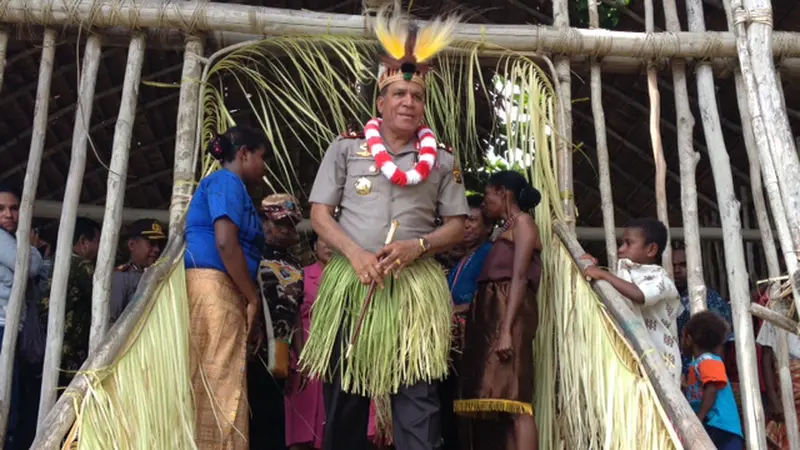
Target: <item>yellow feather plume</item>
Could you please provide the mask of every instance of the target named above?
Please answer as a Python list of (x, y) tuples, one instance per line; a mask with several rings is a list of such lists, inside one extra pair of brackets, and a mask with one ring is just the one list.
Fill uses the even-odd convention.
[(438, 18), (424, 26), (418, 31), (414, 49), (414, 55), (418, 63), (425, 62), (447, 47), (452, 41), (455, 28), (459, 22), (459, 17), (455, 16), (451, 16), (444, 19)]
[(389, 56), (397, 60), (402, 59), (405, 55), (405, 45), (409, 34), (408, 21), (400, 12), (400, 8), (394, 8), (394, 13), (389, 14), (389, 4), (379, 10), (375, 20), (375, 30), (376, 36), (382, 46)]

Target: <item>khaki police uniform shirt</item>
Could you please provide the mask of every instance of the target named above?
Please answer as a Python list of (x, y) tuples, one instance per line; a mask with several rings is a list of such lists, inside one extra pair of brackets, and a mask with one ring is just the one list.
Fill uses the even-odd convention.
[[(356, 243), (366, 250), (376, 252), (383, 247), (392, 221), (399, 220), (399, 226), (395, 235), (395, 241), (420, 238), (436, 228), (435, 219), (437, 214), (443, 217), (464, 216), (470, 214), (460, 171), (455, 166), (454, 154), (440, 148), (435, 165), (427, 179), (416, 185), (403, 187), (395, 185), (378, 170), (364, 139), (339, 137), (331, 145), (325, 154), (310, 195), (310, 202), (340, 207), (339, 225)], [(409, 170), (416, 164), (418, 155), (416, 141), (412, 141), (399, 151), (394, 153), (394, 161), (400, 170)]]
[(135, 293), (139, 283), (143, 275), (143, 271), (131, 263), (128, 263), (123, 265), (116, 267), (112, 275), (110, 306), (110, 319), (113, 324), (116, 321), (131, 301)]

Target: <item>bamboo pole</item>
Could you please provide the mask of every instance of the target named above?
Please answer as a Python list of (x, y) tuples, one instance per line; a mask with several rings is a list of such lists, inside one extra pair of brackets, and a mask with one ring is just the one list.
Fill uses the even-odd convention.
[[(151, 308), (151, 304), (161, 283), (171, 272), (174, 266), (184, 254), (184, 239), (183, 232), (175, 235), (170, 235), (168, 244), (158, 264), (144, 273), (134, 295), (131, 307), (126, 309), (109, 331), (105, 340), (93, 355), (89, 356), (79, 372), (38, 427), (36, 436), (31, 449), (55, 450), (60, 448), (63, 440), (76, 418), (75, 399), (82, 399), (86, 394), (91, 380), (83, 372), (94, 372), (107, 367), (114, 362), (134, 335), (143, 315)], [(182, 228), (182, 222), (177, 227)]]
[[(591, 63), (596, 62), (600, 65), (602, 72), (618, 74), (639, 74), (646, 69), (647, 63), (636, 57), (628, 56), (605, 56), (599, 62), (593, 55), (570, 55), (572, 72), (589, 72)], [(173, 29), (149, 28), (141, 31), (147, 34), (147, 47), (152, 49), (167, 50), (183, 50), (185, 44), (184, 31)], [(208, 31), (206, 34), (205, 47), (214, 50), (249, 41), (259, 41), (265, 39), (265, 35), (220, 31)], [(134, 31), (123, 27), (104, 28), (104, 47), (127, 48)], [(17, 24), (10, 30), (16, 40), (26, 40), (32, 42), (41, 42), (41, 37), (44, 27), (30, 24)], [(723, 57), (709, 57), (702, 60), (712, 65), (715, 75), (719, 78), (729, 78), (737, 64), (734, 59)], [(788, 79), (800, 79), (800, 58), (781, 58), (781, 64), (777, 68)], [(479, 51), (479, 58), (486, 67), (496, 67), (498, 59), (506, 54), (503, 50), (484, 48)], [(60, 41), (66, 43), (76, 43), (86, 32), (79, 27), (69, 26), (61, 30)], [(528, 57), (541, 66), (547, 65), (540, 51), (518, 50), (519, 55)], [(659, 71), (670, 70), (672, 60), (661, 58), (656, 61)], [(455, 47), (443, 51), (444, 53), (459, 52)], [(276, 47), (275, 52), (279, 57), (281, 53)], [(687, 61), (691, 69), (692, 60)]]
[[(730, 162), (725, 144), (718, 112), (713, 74), (710, 67), (701, 64), (696, 68), (698, 96), (705, 139), (709, 150), (709, 158), (720, 208), (720, 219), (725, 237), (723, 244), (728, 283), (733, 316), (743, 414), (747, 447), (752, 450), (766, 449), (766, 437), (764, 427), (764, 415), (761, 401), (755, 349), (755, 341), (752, 323), (748, 308), (751, 303), (745, 258), (741, 235), (740, 205), (736, 198)], [(702, 0), (686, 0), (688, 22), (690, 31), (702, 32), (706, 30)]]
[[(566, 224), (574, 231), (576, 224), (573, 175), (572, 140), (572, 103), (570, 58), (564, 55), (555, 56), (554, 64), (558, 86), (557, 90), (558, 104), (561, 110), (557, 117), (557, 161), (559, 190)], [(553, 24), (562, 31), (569, 32), (569, 5), (568, 0), (553, 0)]]
[[(784, 198), (781, 194), (782, 187), (778, 175), (777, 161), (773, 160), (772, 143), (764, 122), (768, 122), (762, 114), (762, 105), (759, 99), (757, 85), (753, 67), (755, 63), (751, 60), (745, 25), (742, 20), (734, 20), (736, 11), (739, 15), (743, 14), (741, 0), (731, 0), (726, 3), (729, 26), (733, 28), (737, 39), (737, 47), (739, 54), (741, 81), (737, 83), (739, 102), (743, 104), (742, 97), (746, 96), (747, 110), (750, 116), (755, 145), (761, 167), (761, 172), (776, 229), (791, 283), (795, 307), (800, 306), (800, 284), (797, 255), (795, 249), (799, 248), (796, 235), (792, 231), (790, 224), (790, 217), (798, 215), (798, 211), (788, 210), (792, 206), (784, 203)], [(778, 99), (783, 107), (783, 99)], [(790, 154), (787, 159), (792, 159)]]
[(31, 247), (29, 243), (34, 201), (38, 184), (45, 138), (45, 133), (48, 123), (46, 119), (49, 105), (52, 73), (54, 64), (57, 34), (55, 30), (47, 29), (44, 34), (33, 120), (34, 126), (37, 131), (31, 140), (29, 156), (20, 206), (17, 239), (17, 256), (11, 293), (6, 309), (6, 324), (0, 351), (0, 401), (0, 442), (4, 442), (7, 429), (10, 406), (13, 369), (18, 333), (28, 279)]
[[(623, 332), (630, 345), (636, 352), (666, 414), (684, 443), (691, 443), (691, 449), (695, 450), (714, 449), (714, 446), (694, 412), (689, 405), (674, 378), (667, 370), (662, 358), (654, 346), (641, 319), (634, 315), (625, 298), (608, 283), (604, 281), (594, 281), (592, 286), (616, 323)], [(554, 221), (553, 228), (570, 253), (575, 263), (580, 269), (584, 269), (588, 262), (579, 258), (586, 253), (567, 227), (561, 221)]]
[(146, 44), (144, 34), (138, 34), (131, 40), (128, 54), (119, 112), (113, 139), (112, 154), (107, 182), (106, 203), (94, 277), (94, 288), (92, 292), (92, 319), (90, 331), (89, 354), (93, 354), (99, 347), (107, 332), (110, 322), (110, 292), (116, 253), (122, 221), (122, 211), (125, 198), (127, 172), (131, 141)]
[(88, 133), (91, 117), (96, 80), (100, 62), (101, 42), (99, 35), (93, 33), (87, 40), (84, 52), (83, 66), (80, 77), (78, 94), (79, 100), (73, 132), (71, 158), (57, 240), (51, 291), (50, 291), (46, 349), (43, 368), (43, 374), (38, 416), (38, 422), (40, 425), (56, 400), (64, 334), (64, 324), (66, 300), (71, 262), (73, 235), (87, 155)]
[(7, 49), (9, 37), (9, 32), (4, 26), (0, 31), (0, 88), (2, 88), (4, 80), (4, 74), (6, 66), (7, 60)]
[[(669, 230), (669, 220), (666, 187), (666, 179), (667, 167), (664, 155), (659, 124), (661, 120), (660, 113), (661, 105), (657, 79), (657, 70), (651, 61), (647, 67), (647, 74), (648, 96), (650, 101), (649, 118), (649, 126), (653, 156), (655, 165), (655, 182), (657, 213), (658, 218)], [(655, 32), (653, 0), (645, 0), (645, 24), (647, 35)], [(671, 240), (668, 233), (666, 246), (662, 254), (662, 265), (671, 278), (673, 273), (671, 254)]]
[[(774, 351), (776, 358), (781, 400), (787, 434), (790, 450), (800, 450), (800, 431), (794, 397), (794, 385), (790, 367), (790, 358), (788, 346), (788, 336), (786, 330), (776, 329), (777, 342)], [(782, 88), (781, 75), (777, 73), (776, 82), (782, 101), (782, 106), (786, 109), (785, 98)], [(769, 285), (771, 297), (776, 297), (780, 288), (779, 283), (774, 282)], [(797, 267), (797, 259), (793, 258), (790, 264), (791, 268), (790, 273), (796, 273)], [(777, 278), (780, 270), (775, 270), (776, 275), (770, 275), (770, 278)], [(774, 243), (771, 251), (775, 252)], [(777, 253), (775, 257), (777, 261)]]
[[(684, 245), (686, 257), (688, 293), (690, 300), (689, 307), (692, 314), (706, 310), (707, 292), (703, 269), (698, 206), (698, 196), (696, 178), (696, 169), (700, 156), (693, 147), (693, 130), (695, 121), (690, 107), (685, 60), (674, 60), (672, 66), (674, 102), (676, 106), (677, 142), (680, 170), (681, 208), (684, 231)], [(675, 0), (663, 0), (666, 27), (669, 32), (676, 33), (682, 31)]]
[[(779, 185), (795, 250), (800, 248), (800, 179), (797, 175), (800, 171), (800, 158), (798, 157), (779, 86), (777, 85), (776, 72), (772, 58), (762, 52), (767, 51), (773, 40), (772, 11), (770, 0), (744, 0), (745, 11), (734, 6), (734, 22), (739, 23), (745, 21), (749, 22), (746, 34), (755, 86), (764, 119), (770, 151), (777, 170)], [(741, 0), (733, 0), (732, 3), (741, 5)], [(800, 308), (800, 303), (796, 303), (796, 308)]]
[[(746, 268), (749, 275), (749, 281), (750, 285), (755, 286), (759, 279), (756, 266), (755, 247), (752, 242), (746, 242), (745, 246)], [(741, 217), (743, 229), (748, 229), (751, 227), (750, 206), (750, 196), (746, 186), (741, 186), (740, 189)]]
[[(333, 36), (370, 37), (371, 33), (362, 15), (352, 15), (293, 10), (238, 4), (191, 1), (164, 3), (158, 0), (146, 0), (139, 2), (124, 2), (113, 0), (78, 0), (70, 3), (50, 0), (8, 0), (0, 13), (0, 22), (12, 23), (62, 25), (105, 28), (116, 27), (134, 29), (151, 27), (183, 30), (187, 32), (222, 31), (269, 36)], [(650, 35), (634, 32), (562, 28), (562, 22), (554, 20), (555, 26), (462, 24), (457, 27), (455, 36), (457, 40), (483, 43), (490, 50), (502, 49), (600, 57), (611, 56), (635, 56), (642, 59), (663, 58), (683, 58), (736, 57), (735, 38), (731, 33), (721, 32), (695, 33), (654, 33)], [(800, 57), (800, 33), (775, 32), (772, 50), (775, 58)]]
[(187, 209), (194, 187), (194, 155), (199, 151), (197, 139), (197, 119), (200, 106), (200, 79), (203, 67), (201, 60), (204, 48), (202, 38), (195, 36), (187, 37), (179, 98), (176, 133), (173, 186), (170, 210), (169, 231), (170, 236), (185, 231), (177, 227), (180, 218)]
[[(599, 174), (599, 184), (605, 241), (608, 264), (612, 271), (616, 270), (617, 252), (617, 241), (614, 232), (615, 228), (614, 205), (611, 185), (610, 162), (607, 140), (605, 115), (602, 98), (602, 72), (598, 62), (594, 61), (591, 64), (590, 73), (592, 112), (595, 131)], [(599, 29), (599, 14), (596, 0), (587, 0), (589, 9), (590, 28)]]
[(750, 305), (750, 310), (751, 314), (761, 319), (766, 321), (784, 331), (800, 336), (800, 324), (797, 322), (789, 318), (784, 314), (772, 310), (759, 304), (754, 303)]

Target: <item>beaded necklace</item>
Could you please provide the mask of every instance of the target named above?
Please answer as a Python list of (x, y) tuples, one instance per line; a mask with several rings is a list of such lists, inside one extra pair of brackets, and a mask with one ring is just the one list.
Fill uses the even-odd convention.
[(499, 230), (496, 234), (493, 240), (494, 241), (498, 240), (504, 233), (510, 229), (514, 222), (522, 213), (522, 210), (513, 216), (506, 220)]

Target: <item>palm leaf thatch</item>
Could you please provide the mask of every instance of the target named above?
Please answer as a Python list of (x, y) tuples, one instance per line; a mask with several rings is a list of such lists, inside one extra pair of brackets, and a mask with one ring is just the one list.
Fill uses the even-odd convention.
[[(77, 418), (63, 448), (92, 449), (148, 450), (155, 449), (196, 449), (194, 407), (189, 364), (189, 314), (184, 265), (182, 255), (167, 277), (161, 282), (140, 321), (128, 339), (128, 344), (114, 363), (104, 370), (86, 374), (92, 381), (85, 397), (76, 402)], [(155, 264), (169, 264), (170, 260), (162, 259)]]
[(568, 251), (553, 232), (552, 221), (564, 217), (556, 175), (556, 134), (552, 132), (557, 100), (545, 75), (531, 62), (522, 57), (505, 62), (505, 78), (523, 94), (513, 105), (516, 109), (507, 116), (506, 131), (510, 149), (518, 149), (523, 164), (528, 157), (534, 158), (527, 174), (542, 195), (542, 201), (536, 211), (536, 220), (543, 241), (543, 271), (538, 298), (539, 310), (539, 325), (535, 345), (535, 413), (540, 432), (540, 447), (547, 448), (623, 449), (680, 449), (680, 443), (658, 400), (635, 352), (628, 344), (594, 292), (575, 266)]

